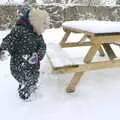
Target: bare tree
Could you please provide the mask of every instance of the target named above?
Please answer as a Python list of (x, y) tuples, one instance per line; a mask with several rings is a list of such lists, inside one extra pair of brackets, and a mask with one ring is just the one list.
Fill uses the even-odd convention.
[(9, 0), (7, 1), (9, 5), (10, 4), (14, 2), (13, 0)]
[[(47, 3), (47, 4), (51, 3), (55, 3), (68, 4), (79, 4), (83, 3), (88, 5), (99, 4), (101, 4), (99, 3), (103, 0), (41, 0), (44, 2), (42, 3)], [(28, 1), (30, 0), (25, 0)]]
[(61, 3), (63, 1), (61, 0), (55, 0), (56, 3)]
[(120, 0), (117, 0), (116, 3), (118, 5), (120, 5)]

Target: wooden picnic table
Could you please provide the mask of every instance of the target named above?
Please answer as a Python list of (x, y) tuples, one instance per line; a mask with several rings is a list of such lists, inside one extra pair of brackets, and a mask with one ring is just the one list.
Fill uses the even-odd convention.
[[(100, 69), (120, 66), (120, 59), (116, 55), (114, 51), (111, 46), (111, 44), (116, 43), (120, 43), (120, 22), (104, 21), (99, 21), (95, 20), (93, 21), (89, 20), (85, 20), (83, 21), (70, 21), (64, 22), (62, 26), (65, 33), (63, 38), (60, 43), (60, 45), (62, 48), (67, 47), (75, 47), (86, 46), (90, 46), (90, 48), (84, 58), (84, 63), (86, 64), (80, 64), (77, 66), (71, 66), (55, 68), (56, 71), (59, 72), (73, 72), (75, 73), (72, 79), (67, 87), (66, 91), (70, 93), (70, 92), (74, 92), (76, 87), (84, 73), (86, 71)], [(71, 33), (84, 33), (84, 35), (80, 41), (76, 42), (67, 42), (67, 40)], [(101, 56), (105, 56), (105, 52), (108, 55), (109, 59), (110, 60), (104, 61), (91, 62), (94, 57), (97, 51), (99, 51), (100, 55)], [(85, 41), (86, 37), (90, 39), (90, 41)]]

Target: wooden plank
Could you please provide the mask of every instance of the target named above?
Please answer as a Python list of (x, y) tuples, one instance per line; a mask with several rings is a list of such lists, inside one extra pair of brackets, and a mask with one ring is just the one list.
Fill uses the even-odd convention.
[(85, 64), (86, 63), (90, 63), (90, 62), (93, 58), (95, 55), (97, 51), (98, 49), (99, 51), (100, 45), (101, 44), (95, 44), (92, 46), (91, 47), (88, 52), (84, 59)]
[[(70, 42), (66, 43), (64, 42), (66, 42), (69, 35), (66, 36), (68, 37), (65, 37), (66, 35), (63, 37), (63, 39), (60, 44), (62, 48), (69, 47), (74, 47), (87, 46), (91, 46), (92, 44), (93, 43), (89, 41), (87, 42), (81, 42), (87, 38), (85, 34), (81, 40), (77, 42), (73, 42), (69, 43)], [(105, 56), (104, 51), (103, 52), (102, 48), (101, 46), (99, 50), (100, 56)], [(72, 31), (71, 30), (71, 32), (72, 32)]]
[[(85, 39), (89, 38), (91, 40), (91, 36), (89, 36), (84, 34), (84, 36), (82, 38), (79, 42), (78, 44), (81, 44), (82, 41), (85, 41)], [(99, 53), (100, 53), (100, 56), (105, 56), (105, 54), (101, 46), (100, 46)], [(86, 47), (87, 45), (92, 45), (92, 42), (90, 42), (89, 44), (85, 44)], [(83, 46), (84, 46), (84, 43)], [(82, 45), (81, 45), (82, 46)]]
[(84, 72), (76, 72), (69, 84), (67, 88), (66, 89), (67, 92), (70, 93), (74, 92), (76, 87), (80, 81), (80, 78), (83, 76)]
[(111, 47), (109, 43), (105, 43), (103, 44), (102, 44), (106, 52), (110, 59), (112, 59), (116, 58), (116, 55)]
[(101, 36), (95, 36), (95, 40), (94, 38), (93, 42), (98, 43), (107, 43), (120, 42), (120, 35), (111, 35), (105, 36), (99, 35)]
[(72, 42), (70, 43), (66, 43), (62, 44), (61, 48), (62, 46), (62, 48), (65, 47), (74, 47), (87, 46), (91, 46), (92, 45), (91, 42), (80, 42), (82, 43), (78, 42)]
[(88, 64), (83, 64), (78, 66), (68, 67), (58, 68), (54, 69), (54, 71), (59, 73), (60, 71), (60, 73), (73, 72), (80, 72), (94, 70), (108, 68), (116, 67), (120, 67), (120, 59), (116, 60), (106, 61), (97, 62), (93, 62)]
[(65, 45), (65, 43), (67, 40), (71, 32), (70, 31), (66, 31), (63, 38), (60, 43), (59, 43), (61, 47)]
[(79, 42), (80, 42), (80, 43), (84, 41), (88, 38), (87, 35), (84, 34), (82, 38), (81, 38)]
[(63, 26), (63, 30), (66, 31), (70, 31), (76, 33), (85, 33), (86, 35), (93, 36), (95, 34), (93, 32), (83, 31), (85, 30), (75, 28), (67, 27)]
[(105, 56), (105, 54), (101, 46), (100, 47), (99, 51), (100, 55), (101, 56)]

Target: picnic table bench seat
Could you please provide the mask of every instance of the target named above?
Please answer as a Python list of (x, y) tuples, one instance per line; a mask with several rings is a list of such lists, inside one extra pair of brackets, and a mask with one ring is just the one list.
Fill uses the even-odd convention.
[[(70, 48), (60, 48), (62, 47), (58, 44), (54, 43), (48, 43), (47, 48), (47, 55), (50, 61), (52, 67), (54, 71), (56, 71), (60, 69), (60, 68), (71, 67), (78, 67), (79, 65), (83, 65), (85, 64), (84, 60), (84, 56), (85, 56), (90, 47), (81, 47), (78, 49), (79, 51), (78, 53), (74, 53), (76, 52), (76, 49), (71, 52), (72, 49)], [(109, 57), (107, 56), (101, 57), (99, 53), (98, 52), (93, 60), (94, 62), (99, 61), (104, 61), (109, 60)], [(79, 54), (75, 56), (76, 57), (72, 56), (72, 54)], [(117, 49), (118, 51), (118, 48)]]

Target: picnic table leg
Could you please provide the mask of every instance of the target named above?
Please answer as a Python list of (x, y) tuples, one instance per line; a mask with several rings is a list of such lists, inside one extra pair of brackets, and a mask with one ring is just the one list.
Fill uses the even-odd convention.
[(100, 56), (105, 56), (105, 54), (101, 46), (99, 50)]
[(68, 86), (66, 90), (68, 93), (71, 93), (75, 91), (75, 88), (78, 83), (79, 83), (80, 79), (84, 73), (85, 72), (76, 72), (73, 77)]
[[(79, 42), (79, 43), (85, 41), (85, 39), (88, 39), (86, 38), (90, 39), (90, 36), (86, 36), (84, 33), (84, 35)], [(100, 56), (105, 56), (105, 54), (102, 47), (101, 46), (99, 50)]]
[(100, 47), (100, 44), (93, 44), (95, 45), (91, 47), (84, 59), (85, 64), (86, 63), (90, 63), (92, 60), (98, 49), (99, 51)]
[(85, 39), (89, 38), (84, 34), (83, 36), (78, 43), (80, 43), (84, 41), (85, 41)]
[(112, 49), (109, 43), (103, 43), (103, 46), (107, 54), (111, 60), (117, 57), (116, 56), (116, 55)]
[[(85, 72), (76, 72), (73, 77), (68, 86), (66, 90), (68, 93), (71, 93), (75, 91), (75, 88), (80, 81), (80, 79), (84, 73)], [(88, 52), (88, 53), (85, 58), (84, 60), (88, 63), (90, 63), (92, 59), (97, 51), (98, 49), (99, 51), (100, 45), (101, 44), (94, 44), (96, 45), (92, 46)]]
[(60, 46), (63, 47), (64, 47), (65, 43), (67, 40), (71, 32), (70, 31), (66, 31), (63, 38), (60, 43)]

